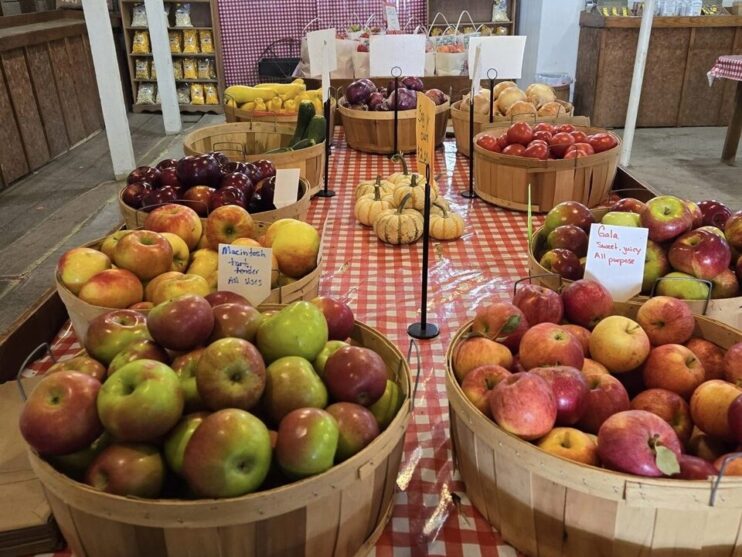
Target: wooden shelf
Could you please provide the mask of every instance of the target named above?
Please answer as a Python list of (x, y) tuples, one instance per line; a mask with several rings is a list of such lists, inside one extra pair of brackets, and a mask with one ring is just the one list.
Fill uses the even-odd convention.
[[(171, 26), (173, 27), (168, 27), (168, 31), (196, 30), (212, 30), (212, 27), (208, 26), (203, 26), (179, 27)], [(129, 26), (128, 29), (133, 31), (144, 30), (150, 29), (146, 26)]]
[[(182, 58), (187, 58), (191, 57), (196, 58), (214, 58), (216, 55), (216, 53), (171, 53), (171, 57)], [(141, 54), (132, 52), (128, 55), (135, 58), (139, 57), (144, 58), (151, 58), (153, 57), (152, 53)]]
[[(179, 105), (181, 112), (216, 113), (223, 113), (223, 105), (203, 105), (181, 104)], [(161, 112), (161, 104), (134, 104), (132, 107), (132, 111), (136, 113), (149, 112)]]
[[(175, 83), (218, 83), (218, 79), (175, 79)], [(138, 83), (157, 83), (157, 79), (145, 79), (135, 78), (134, 81)]]

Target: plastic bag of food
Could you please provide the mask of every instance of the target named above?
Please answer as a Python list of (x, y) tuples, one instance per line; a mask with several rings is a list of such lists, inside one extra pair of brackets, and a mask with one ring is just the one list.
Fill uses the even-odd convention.
[(176, 60), (174, 58), (173, 63), (174, 78), (177, 80), (182, 80), (183, 78), (183, 66), (180, 59)]
[(132, 54), (150, 54), (150, 43), (148, 31), (135, 31), (133, 38), (132, 45)]
[(493, 4), (492, 19), (493, 22), (505, 22), (509, 21), (508, 12), (508, 4), (507, 0), (494, 0)]
[(184, 58), (182, 64), (183, 62), (183, 79), (197, 79), (197, 69), (196, 60), (193, 58)]
[(204, 89), (205, 103), (209, 105), (214, 105), (219, 104), (218, 95), (216, 87), (214, 84), (204, 84), (203, 89)]
[(214, 51), (213, 39), (211, 30), (199, 30), (199, 37), (200, 49), (202, 53), (213, 53)]
[(191, 101), (190, 96), (190, 88), (188, 84), (181, 84), (177, 86), (177, 96), (179, 104), (190, 104)]
[(139, 85), (137, 92), (137, 104), (156, 104), (155, 95), (155, 85), (152, 83), (143, 83)]
[(468, 55), (464, 44), (464, 40), (462, 36), (448, 36), (446, 41), (438, 44), (435, 58), (436, 69), (435, 74), (441, 76), (456, 76), (465, 75), (467, 71), (467, 63)]
[(185, 3), (183, 4), (177, 4), (175, 11), (175, 27), (192, 27), (191, 16), (191, 7), (189, 3)]
[(171, 53), (181, 53), (182, 49), (182, 36), (180, 31), (170, 31), (168, 32), (170, 48)]
[(191, 104), (198, 105), (203, 105), (205, 101), (204, 100), (204, 89), (202, 84), (198, 83), (190, 84), (190, 92)]
[(215, 79), (217, 78), (216, 71), (216, 67), (215, 60), (213, 59), (209, 59), (209, 79)]
[(191, 54), (199, 52), (198, 37), (198, 32), (195, 30), (183, 30), (183, 52), (186, 53), (191, 53)]
[(210, 79), (210, 60), (207, 58), (203, 59), (199, 59), (197, 63), (197, 73), (198, 79)]
[(135, 61), (135, 79), (143, 79), (145, 80), (150, 79), (149, 60), (142, 58), (137, 58)]
[(157, 79), (157, 74), (155, 64), (153, 59), (150, 64), (150, 79), (155, 80)]
[(145, 6), (144, 4), (136, 4), (132, 7), (131, 22), (131, 27), (147, 27), (148, 24)]

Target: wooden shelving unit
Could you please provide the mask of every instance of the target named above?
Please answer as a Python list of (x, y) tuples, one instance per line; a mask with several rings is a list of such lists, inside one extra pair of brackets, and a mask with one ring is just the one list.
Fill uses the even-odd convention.
[[(223, 113), (223, 93), (225, 86), (221, 52), (221, 42), (216, 0), (191, 0), (184, 2), (165, 0), (165, 6), (169, 8), (168, 31), (177, 31), (181, 33), (186, 30), (202, 31), (211, 30), (214, 53), (171, 53), (173, 59), (180, 61), (185, 58), (192, 58), (197, 60), (212, 59), (216, 72), (216, 78), (206, 79), (176, 79), (176, 84), (192, 84), (196, 83), (217, 85), (218, 104), (179, 104), (181, 112), (211, 113)], [(143, 0), (119, 0), (123, 28), (128, 57), (128, 66), (134, 102), (132, 112), (161, 112), (161, 104), (136, 104), (140, 84), (156, 84), (156, 79), (144, 79), (136, 77), (135, 67), (137, 59), (153, 60), (152, 53), (140, 54), (132, 52), (133, 39), (135, 32), (148, 31), (146, 26), (131, 26), (133, 8), (138, 4), (143, 4)], [(175, 26), (175, 9), (179, 3), (187, 3), (191, 5), (191, 27)]]
[[(493, 29), (492, 35), (497, 27), (507, 28), (507, 35), (514, 35), (517, 29), (517, 0), (508, 0), (507, 7), (509, 21), (492, 22), (492, 10), (493, 4), (492, 0), (461, 0), (454, 2), (447, 0), (427, 0), (428, 24), (432, 23), (437, 13), (443, 14), (451, 25), (455, 26), (461, 13), (465, 10), (469, 12), (476, 27), (485, 25)], [(433, 28), (445, 28), (445, 23), (441, 23), (440, 18)], [(469, 26), (469, 19), (465, 17), (462, 21), (462, 27)]]

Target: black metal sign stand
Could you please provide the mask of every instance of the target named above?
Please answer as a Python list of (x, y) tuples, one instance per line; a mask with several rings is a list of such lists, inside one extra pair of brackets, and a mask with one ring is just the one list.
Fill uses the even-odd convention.
[(401, 68), (398, 66), (393, 66), (391, 70), (392, 77), (394, 78), (394, 82), (395, 90), (394, 88), (395, 101), (393, 109), (394, 117), (393, 144), (393, 150), (392, 157), (399, 152), (398, 147), (398, 108), (400, 99), (399, 90), (399, 79), (401, 76)]
[(324, 187), (316, 195), (317, 197), (328, 198), (335, 196), (335, 192), (329, 189), (329, 162), (331, 151), (331, 147), (334, 131), (330, 126), (332, 105), (331, 107), (332, 91), (331, 87), (328, 91), (327, 99), (324, 104), (324, 114), (326, 122), (325, 154), (324, 173)]

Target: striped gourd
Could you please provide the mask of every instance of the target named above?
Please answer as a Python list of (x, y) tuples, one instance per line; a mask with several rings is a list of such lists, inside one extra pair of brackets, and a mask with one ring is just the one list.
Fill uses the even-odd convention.
[(396, 245), (413, 243), (422, 236), (424, 223), (422, 215), (417, 211), (413, 209), (407, 209), (406, 206), (411, 197), (410, 195), (402, 199), (398, 208), (383, 211), (377, 216), (373, 225), (375, 233), (383, 242)]
[(390, 197), (382, 195), (381, 186), (376, 185), (372, 193), (359, 197), (354, 206), (354, 213), (357, 220), (364, 226), (372, 226), (375, 219), (381, 212), (392, 208), (392, 201)]
[(372, 194), (377, 186), (381, 188), (381, 195), (391, 195), (396, 185), (387, 180), (382, 179), (380, 175), (374, 180), (366, 180), (359, 183), (356, 187), (354, 194), (356, 200), (365, 195)]

